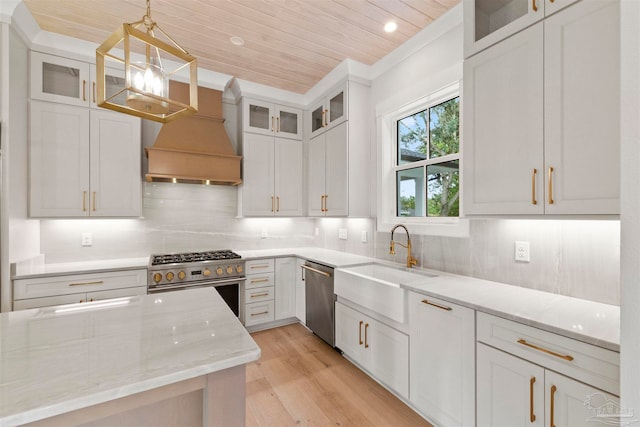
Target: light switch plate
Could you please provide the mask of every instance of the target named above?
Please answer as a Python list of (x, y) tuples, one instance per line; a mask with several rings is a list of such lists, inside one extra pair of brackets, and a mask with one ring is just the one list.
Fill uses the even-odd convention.
[(366, 243), (368, 238), (366, 229), (361, 232), (361, 241), (362, 243)]
[(515, 241), (515, 260), (522, 262), (530, 262), (529, 242), (521, 241)]
[(81, 242), (82, 246), (92, 246), (92, 233), (88, 232), (83, 232), (81, 238)]
[(347, 229), (345, 228), (340, 228), (338, 231), (338, 235), (339, 239), (346, 240), (347, 240), (348, 236), (347, 233)]

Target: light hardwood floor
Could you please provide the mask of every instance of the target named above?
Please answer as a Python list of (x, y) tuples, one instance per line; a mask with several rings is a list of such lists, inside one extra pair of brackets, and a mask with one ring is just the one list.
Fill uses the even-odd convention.
[(403, 403), (301, 325), (295, 324), (251, 334), (263, 352), (260, 360), (246, 366), (247, 385), (246, 426), (252, 426), (394, 426), (432, 426)]

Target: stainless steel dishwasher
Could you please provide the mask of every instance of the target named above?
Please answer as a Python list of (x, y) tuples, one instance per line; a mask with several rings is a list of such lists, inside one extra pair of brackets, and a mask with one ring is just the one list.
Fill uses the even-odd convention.
[(335, 333), (334, 328), (334, 304), (335, 300), (334, 287), (334, 269), (314, 262), (306, 261), (302, 267), (304, 272), (303, 277), (305, 285), (306, 326), (318, 336), (333, 347), (335, 342), (334, 337)]

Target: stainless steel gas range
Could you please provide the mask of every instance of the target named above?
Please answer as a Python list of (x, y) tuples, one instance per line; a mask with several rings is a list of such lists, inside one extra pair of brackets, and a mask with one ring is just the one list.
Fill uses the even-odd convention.
[(239, 298), (240, 286), (245, 280), (244, 262), (238, 254), (229, 250), (217, 250), (213, 251), (158, 255), (151, 255), (148, 268), (148, 294), (206, 287), (214, 287), (227, 303), (237, 317), (239, 313)]

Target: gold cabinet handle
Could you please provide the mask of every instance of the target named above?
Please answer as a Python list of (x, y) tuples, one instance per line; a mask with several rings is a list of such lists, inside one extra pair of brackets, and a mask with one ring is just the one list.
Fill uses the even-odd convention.
[(276, 132), (280, 132), (280, 126), (279, 117), (276, 117)]
[(534, 386), (536, 379), (535, 377), (531, 377), (530, 382), (530, 423), (534, 423), (536, 419), (536, 417), (534, 413)]
[(557, 386), (553, 385), (550, 390), (550, 427), (556, 427), (555, 424), (554, 420), (555, 398), (555, 394), (557, 390)]
[(324, 197), (324, 212), (328, 212), (328, 206), (327, 208), (328, 204), (327, 202), (328, 198), (328, 195), (325, 194)]
[(92, 94), (93, 98), (93, 102), (95, 105), (96, 101), (96, 82), (93, 82), (92, 86), (93, 86)]
[(280, 201), (279, 196), (276, 196), (276, 212), (279, 212), (280, 210)]
[(322, 127), (326, 127), (325, 121), (326, 111), (327, 110), (323, 110), (322, 113)]
[(272, 125), (271, 130), (273, 133), (275, 130), (274, 122), (274, 118), (272, 115), (271, 121)]
[(365, 325), (365, 341), (364, 339), (365, 344), (365, 348), (369, 348), (368, 339), (368, 329), (369, 325), (367, 322)]
[(93, 194), (92, 203), (92, 209), (95, 213), (96, 209), (96, 193), (94, 190)]
[(257, 294), (253, 294), (249, 297), (251, 298), (255, 298), (264, 296), (268, 296), (269, 294), (268, 292), (265, 292)]
[(536, 3), (536, 0), (532, 0), (532, 8), (534, 12), (537, 12), (538, 10)]
[(533, 205), (537, 205), (536, 194), (536, 182), (537, 170), (535, 167), (532, 172), (532, 198), (532, 203)]
[(325, 212), (324, 203), (324, 197), (326, 196), (322, 195), (321, 198), (321, 212)]
[(550, 0), (550, 3), (554, 3), (555, 0)]
[(274, 196), (271, 196), (271, 212), (274, 212)]
[(252, 284), (257, 283), (261, 283), (270, 281), (268, 280), (270, 279), (263, 278), (261, 279), (255, 279), (251, 280), (251, 281)]
[(434, 303), (426, 299), (423, 299), (421, 302), (425, 304), (433, 306), (444, 310), (451, 311), (452, 311), (452, 308), (450, 307)]
[(269, 264), (261, 264), (257, 265), (251, 265), (250, 268), (253, 269), (257, 269), (268, 268), (269, 266)]
[(86, 101), (86, 80), (83, 80), (83, 101)]
[(362, 326), (364, 322), (363, 321), (359, 321), (359, 345), (361, 345), (363, 344), (362, 337)]
[(268, 311), (262, 311), (264, 312), (252, 313), (251, 315), (252, 317), (261, 315), (268, 314)]
[(99, 281), (80, 282), (76, 283), (70, 283), (68, 286), (72, 287), (75, 286), (94, 285), (97, 284), (101, 284), (105, 283), (101, 280)]
[(553, 195), (553, 175), (554, 169), (553, 167), (549, 167), (548, 172), (548, 202), (550, 205), (554, 204)]
[(87, 208), (86, 210), (86, 196), (87, 192), (85, 191), (83, 191), (83, 212), (86, 212)]
[(329, 111), (327, 108), (325, 111), (324, 109), (324, 120), (325, 122), (324, 127), (328, 126), (329, 124), (328, 118), (329, 114), (328, 115)]
[(563, 355), (558, 353), (551, 350), (546, 349), (530, 343), (523, 339), (520, 339), (516, 342), (518, 343), (534, 349), (554, 356), (568, 361), (573, 361), (574, 359), (572, 356), (568, 355)]

